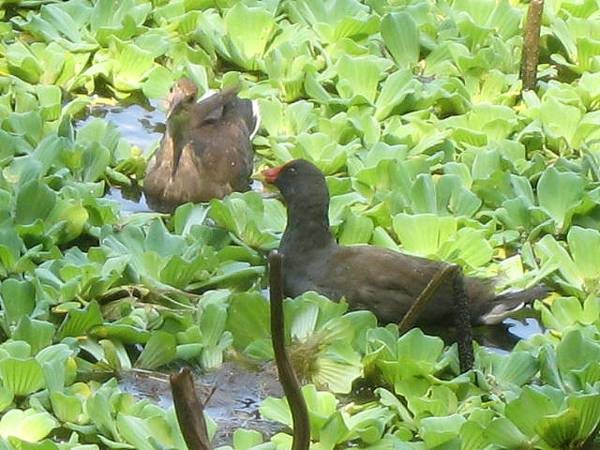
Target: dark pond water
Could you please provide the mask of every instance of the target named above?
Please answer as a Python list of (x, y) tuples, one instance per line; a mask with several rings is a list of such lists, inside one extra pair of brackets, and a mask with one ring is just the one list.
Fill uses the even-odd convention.
[[(277, 379), (275, 367), (271, 364), (252, 365), (244, 363), (230, 361), (223, 364), (218, 370), (205, 374), (196, 374), (195, 381), (198, 397), (205, 405), (206, 412), (217, 424), (218, 428), (212, 443), (216, 446), (231, 444), (233, 432), (239, 428), (251, 429), (261, 432), (266, 438), (284, 429), (281, 425), (261, 418), (258, 409), (261, 402), (269, 396), (281, 397), (283, 393)], [(123, 374), (120, 379), (120, 387), (140, 399), (151, 399), (164, 408), (172, 407), (172, 399), (167, 375), (159, 372), (131, 371)]]

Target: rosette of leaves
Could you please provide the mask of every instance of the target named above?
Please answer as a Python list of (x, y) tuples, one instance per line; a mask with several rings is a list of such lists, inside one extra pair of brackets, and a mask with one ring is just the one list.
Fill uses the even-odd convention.
[[(362, 374), (361, 351), (364, 329), (375, 324), (375, 317), (367, 311), (344, 314), (348, 305), (335, 303), (315, 293), (310, 292), (285, 303), (284, 312), (292, 362), (300, 377), (310, 380), (319, 386), (327, 387), (334, 392), (349, 392), (353, 381)], [(226, 328), (232, 332), (234, 346), (253, 358), (266, 360), (273, 358), (268, 321), (269, 315), (269, 304), (259, 293), (232, 295)]]

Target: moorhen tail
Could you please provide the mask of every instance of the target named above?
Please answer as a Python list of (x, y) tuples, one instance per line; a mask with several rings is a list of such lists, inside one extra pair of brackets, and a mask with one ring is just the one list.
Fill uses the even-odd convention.
[[(328, 218), (329, 194), (324, 175), (317, 167), (305, 160), (294, 160), (280, 167), (264, 170), (262, 174), (266, 182), (273, 184), (279, 189), (287, 205), (287, 224), (279, 249), (284, 256), (284, 290), (286, 295), (294, 297), (308, 291), (315, 291), (333, 300), (345, 297), (352, 309), (369, 309), (383, 322), (400, 322), (417, 297), (440, 269), (447, 263), (409, 255), (369, 245), (339, 246), (330, 231)], [(544, 297), (548, 291), (542, 286), (496, 295), (491, 281), (466, 276), (464, 282), (472, 320), (476, 324), (490, 324), (499, 323), (512, 312), (535, 299)], [(453, 314), (452, 281), (448, 280), (441, 286), (418, 320), (417, 324), (452, 323)]]
[(197, 87), (189, 80), (184, 78), (175, 85), (167, 100), (168, 109), (165, 132), (156, 155), (149, 163), (144, 183), (144, 192), (149, 206), (156, 211), (171, 212), (178, 206), (187, 202), (201, 202), (223, 197), (235, 191), (245, 191), (249, 189), (254, 157), (251, 141), (258, 128), (258, 117), (251, 101), (237, 97), (238, 87), (223, 90), (197, 102)]

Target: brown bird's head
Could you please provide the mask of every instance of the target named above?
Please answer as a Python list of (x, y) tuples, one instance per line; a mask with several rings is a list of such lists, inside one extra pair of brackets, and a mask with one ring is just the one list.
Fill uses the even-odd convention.
[(261, 173), (265, 182), (274, 185), (279, 189), (289, 208), (299, 207), (297, 208), (312, 206), (327, 209), (329, 201), (329, 193), (323, 172), (308, 160), (298, 159), (289, 162), (282, 166), (264, 170)]
[(166, 100), (166, 105), (168, 109), (167, 117), (177, 112), (178, 110), (186, 105), (190, 105), (196, 102), (198, 90), (197, 87), (191, 79), (184, 77), (177, 81), (171, 90)]

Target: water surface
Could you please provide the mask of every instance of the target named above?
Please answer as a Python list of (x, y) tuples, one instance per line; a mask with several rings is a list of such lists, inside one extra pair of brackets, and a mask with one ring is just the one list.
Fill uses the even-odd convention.
[[(282, 397), (283, 393), (278, 381), (276, 370), (273, 363), (255, 364), (230, 361), (224, 363), (219, 369), (205, 374), (195, 373), (196, 392), (207, 413), (217, 424), (217, 430), (212, 442), (215, 447), (231, 444), (233, 432), (239, 428), (255, 430), (261, 432), (266, 439), (284, 428), (281, 424), (264, 419), (260, 415), (258, 408), (261, 402), (269, 396)], [(121, 374), (120, 386), (123, 391), (128, 392), (140, 399), (151, 399), (163, 408), (170, 408), (173, 404), (167, 375), (161, 372), (132, 371)]]
[(95, 118), (102, 118), (116, 125), (122, 136), (131, 144), (139, 147), (145, 153), (150, 152), (159, 143), (165, 128), (165, 113), (159, 109), (151, 105), (147, 105), (143, 106), (138, 104), (122, 105), (111, 105), (97, 104), (90, 107), (86, 118), (78, 122), (76, 126), (80, 127), (87, 123)]

